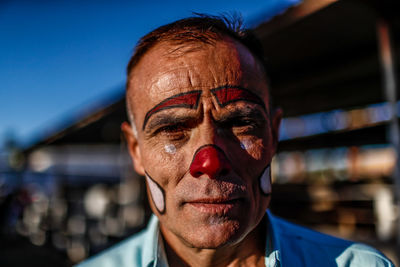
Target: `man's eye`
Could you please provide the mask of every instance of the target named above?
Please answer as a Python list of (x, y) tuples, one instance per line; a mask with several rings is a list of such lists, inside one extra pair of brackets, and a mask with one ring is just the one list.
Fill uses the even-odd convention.
[(182, 128), (181, 126), (177, 125), (166, 125), (168, 126), (164, 126), (158, 129), (157, 132), (165, 132), (167, 133), (172, 132), (176, 132), (181, 130)]
[(240, 118), (238, 119), (232, 120), (230, 124), (231, 124), (231, 127), (257, 127), (259, 123), (258, 121), (251, 119), (244, 118)]
[(155, 135), (159, 135), (167, 137), (168, 139), (175, 140), (183, 139), (186, 136), (187, 128), (182, 125), (167, 125), (161, 127), (156, 130)]
[(237, 127), (250, 126), (257, 126), (257, 123), (255, 121), (251, 120), (235, 120), (232, 124), (233, 127)]
[(256, 133), (254, 132), (261, 128), (261, 126), (260, 122), (254, 120), (248, 119), (242, 119), (238, 120), (235, 120), (231, 125), (233, 131), (240, 134), (247, 134)]

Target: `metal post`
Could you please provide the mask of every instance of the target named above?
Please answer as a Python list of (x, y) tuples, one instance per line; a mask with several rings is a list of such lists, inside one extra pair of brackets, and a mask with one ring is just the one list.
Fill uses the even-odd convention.
[(400, 158), (400, 134), (398, 122), (397, 107), (397, 100), (396, 81), (393, 50), (391, 45), (390, 32), (390, 28), (388, 23), (385, 19), (381, 18), (377, 20), (377, 33), (382, 74), (386, 100), (390, 106), (391, 116), (389, 128), (389, 137), (392, 145), (395, 150), (396, 162), (393, 175), (395, 187), (397, 210), (397, 249), (400, 253)]

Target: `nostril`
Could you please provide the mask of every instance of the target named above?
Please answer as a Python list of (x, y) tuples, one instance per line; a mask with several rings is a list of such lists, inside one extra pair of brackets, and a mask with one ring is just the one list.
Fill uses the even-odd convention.
[(196, 177), (196, 178), (201, 176), (202, 174), (202, 173), (198, 171), (199, 172), (194, 172), (196, 173), (192, 174), (192, 176)]
[(222, 175), (220, 176), (225, 176), (229, 174), (229, 169), (223, 169), (220, 174)]

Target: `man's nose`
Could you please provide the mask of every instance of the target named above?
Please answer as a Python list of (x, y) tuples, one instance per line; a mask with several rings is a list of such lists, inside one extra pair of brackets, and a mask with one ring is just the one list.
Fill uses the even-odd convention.
[(215, 145), (209, 144), (210, 145), (205, 145), (199, 148), (194, 154), (192, 162), (190, 166), (190, 174), (194, 177), (199, 177), (204, 174), (208, 175), (210, 179), (214, 179), (219, 176), (223, 176), (228, 174), (231, 170), (231, 166), (222, 149)]

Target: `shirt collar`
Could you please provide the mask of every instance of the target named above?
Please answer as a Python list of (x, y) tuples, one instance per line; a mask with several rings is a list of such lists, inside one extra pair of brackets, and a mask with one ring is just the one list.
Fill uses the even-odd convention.
[[(265, 265), (268, 267), (279, 267), (284, 265), (282, 265), (281, 256), (281, 250), (279, 237), (276, 230), (276, 224), (274, 216), (271, 214), (269, 210), (267, 210), (266, 213), (268, 225), (268, 229), (266, 243), (267, 241), (266, 248)], [(272, 243), (272, 248), (268, 245)]]
[(156, 216), (152, 215), (147, 228), (146, 231), (142, 255), (142, 260), (143, 266), (150, 267), (168, 267), (168, 264), (161, 234), (159, 227), (159, 222)]

